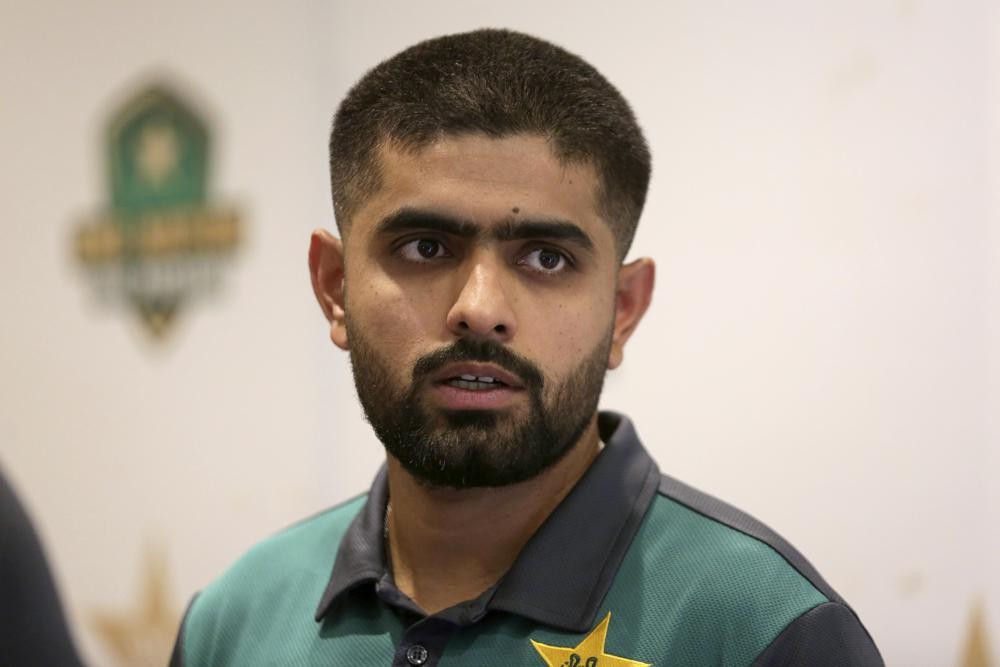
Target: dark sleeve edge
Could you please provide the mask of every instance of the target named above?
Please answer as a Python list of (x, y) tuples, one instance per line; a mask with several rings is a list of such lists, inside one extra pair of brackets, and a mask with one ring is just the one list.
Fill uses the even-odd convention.
[(169, 667), (185, 667), (184, 653), (183, 649), (184, 633), (192, 608), (200, 593), (196, 593), (189, 602), (182, 618), (173, 650), (170, 658)]
[[(854, 667), (884, 667), (884, 661), (871, 635), (850, 606), (837, 602), (825, 602), (812, 607), (793, 619), (761, 652), (753, 662), (751, 667), (766, 667), (770, 665), (786, 665), (809, 664), (817, 667), (847, 665)], [(809, 636), (809, 630), (802, 627), (811, 621), (816, 622), (817, 617), (824, 617), (839, 610), (850, 613), (855, 628), (854, 633), (858, 627), (863, 633), (863, 638), (858, 638), (857, 643), (851, 645), (857, 651), (852, 651), (850, 663), (844, 662), (845, 654), (840, 650), (843, 646), (842, 642), (832, 646), (822, 646), (821, 640), (829, 635)], [(799, 631), (809, 638), (808, 646), (811, 651), (817, 651), (806, 656), (801, 653), (801, 640), (793, 636)], [(864, 662), (857, 662), (858, 657), (864, 657)], [(789, 662), (790, 658), (795, 658), (794, 662)], [(815, 661), (822, 658), (822, 662)]]

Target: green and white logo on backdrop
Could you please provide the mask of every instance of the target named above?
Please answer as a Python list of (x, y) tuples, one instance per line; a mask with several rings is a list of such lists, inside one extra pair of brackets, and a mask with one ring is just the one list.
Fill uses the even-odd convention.
[(211, 205), (208, 200), (211, 143), (207, 124), (175, 92), (154, 84), (127, 101), (110, 119), (106, 139), (106, 152), (109, 199), (107, 209), (78, 228), (74, 248), (103, 300), (123, 304), (135, 311), (154, 337), (164, 336), (185, 304), (219, 287), (222, 269), (231, 259), (240, 238), (240, 225), (235, 209)]

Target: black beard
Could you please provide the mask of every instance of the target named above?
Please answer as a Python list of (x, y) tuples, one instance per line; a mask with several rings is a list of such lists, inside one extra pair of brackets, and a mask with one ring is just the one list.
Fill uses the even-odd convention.
[[(545, 379), (537, 366), (493, 340), (463, 338), (416, 361), (409, 387), (394, 387), (388, 365), (347, 320), (351, 362), (357, 392), (366, 416), (385, 448), (416, 478), (434, 486), (461, 488), (504, 486), (531, 479), (561, 459), (580, 438), (595, 413), (603, 384), (611, 341), (611, 331), (562, 383), (552, 388), (548, 402), (544, 401)], [(419, 393), (430, 386), (429, 376), (444, 366), (456, 362), (493, 363), (519, 376), (531, 403), (528, 415), (519, 419), (509, 410), (428, 410)]]

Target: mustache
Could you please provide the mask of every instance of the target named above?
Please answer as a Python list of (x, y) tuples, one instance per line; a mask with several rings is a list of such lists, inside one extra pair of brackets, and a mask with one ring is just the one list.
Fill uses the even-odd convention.
[(493, 340), (461, 338), (453, 343), (418, 359), (413, 368), (413, 380), (415, 384), (448, 364), (459, 362), (477, 362), (494, 364), (518, 376), (524, 383), (526, 388), (538, 391), (542, 388), (544, 381), (541, 370), (533, 363), (515, 353), (505, 346)]

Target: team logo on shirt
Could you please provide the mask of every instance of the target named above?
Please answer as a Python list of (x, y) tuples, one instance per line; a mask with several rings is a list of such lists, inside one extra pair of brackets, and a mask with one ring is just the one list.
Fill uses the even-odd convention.
[(652, 667), (651, 663), (646, 663), (608, 654), (604, 650), (611, 617), (610, 611), (601, 622), (576, 647), (560, 647), (548, 645), (532, 640), (533, 645), (549, 667)]

